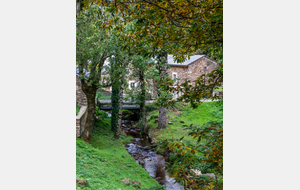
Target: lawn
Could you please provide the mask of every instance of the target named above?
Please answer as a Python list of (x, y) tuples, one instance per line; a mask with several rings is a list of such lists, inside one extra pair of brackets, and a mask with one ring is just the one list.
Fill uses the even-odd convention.
[[(150, 125), (150, 132), (154, 142), (158, 143), (156, 142), (166, 139), (171, 139), (173, 135), (174, 139), (178, 139), (185, 135), (183, 141), (191, 142), (192, 138), (188, 135), (189, 131), (184, 129), (192, 124), (195, 125), (202, 125), (208, 122), (213, 121), (217, 121), (221, 122), (223, 119), (222, 103), (218, 102), (205, 102), (199, 105), (196, 109), (189, 108), (191, 107), (181, 103), (177, 103), (177, 109), (173, 110), (168, 110), (167, 113), (168, 118), (168, 122), (172, 122), (172, 124), (167, 124), (167, 129), (157, 130), (158, 123), (154, 119), (150, 120), (151, 116), (158, 115), (158, 110), (151, 112), (147, 118), (148, 123), (146, 124)], [(184, 123), (179, 122), (184, 120)]]

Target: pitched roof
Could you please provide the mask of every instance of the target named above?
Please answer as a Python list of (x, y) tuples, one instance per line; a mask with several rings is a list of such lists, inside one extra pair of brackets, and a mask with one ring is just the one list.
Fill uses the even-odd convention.
[(190, 56), (190, 59), (185, 60), (183, 63), (179, 63), (175, 62), (173, 55), (168, 55), (168, 64), (171, 65), (176, 65), (180, 66), (180, 65), (184, 66), (188, 66), (190, 64), (203, 57), (206, 57), (206, 55), (198, 55)]

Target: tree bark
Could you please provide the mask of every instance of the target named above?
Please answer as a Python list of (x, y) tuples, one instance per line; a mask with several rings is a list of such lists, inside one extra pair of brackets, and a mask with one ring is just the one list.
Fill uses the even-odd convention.
[[(167, 126), (167, 112), (166, 108), (160, 106), (159, 109), (159, 115), (158, 128), (163, 129), (161, 128), (166, 128)], [(165, 53), (163, 54), (165, 59), (164, 64), (162, 66), (161, 71), (161, 75), (163, 75), (167, 76), (167, 60), (168, 62), (167, 57), (168, 59), (167, 54), (167, 52), (163, 52)]]
[(83, 80), (82, 83), (82, 89), (85, 94), (86, 94), (87, 100), (87, 108), (86, 113), (87, 111), (86, 121), (84, 127), (84, 129), (83, 140), (89, 143), (90, 143), (91, 136), (92, 134), (92, 130), (94, 119), (96, 107), (95, 100), (97, 88), (94, 86), (87, 86), (87, 85)]
[(119, 108), (118, 113), (117, 126), (115, 136), (116, 139), (119, 139), (119, 137), (121, 129), (122, 114), (123, 104), (123, 90), (122, 83), (119, 90)]

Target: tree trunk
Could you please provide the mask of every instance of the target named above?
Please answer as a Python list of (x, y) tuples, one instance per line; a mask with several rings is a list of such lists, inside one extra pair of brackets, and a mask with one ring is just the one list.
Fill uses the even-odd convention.
[(118, 101), (119, 107), (118, 113), (117, 126), (115, 136), (116, 139), (119, 139), (119, 137), (121, 129), (122, 114), (123, 104), (123, 90), (122, 83), (119, 90), (119, 103)]
[(92, 134), (92, 130), (94, 119), (96, 107), (95, 100), (97, 88), (94, 86), (87, 86), (85, 82), (82, 82), (82, 89), (85, 94), (86, 94), (87, 100), (86, 121), (84, 127), (84, 129), (83, 140), (89, 143), (90, 143), (91, 136)]
[(117, 88), (113, 85), (112, 88), (112, 94), (111, 99), (112, 107), (111, 124), (111, 129), (115, 134), (117, 127), (118, 116), (119, 110), (119, 89)]
[(145, 103), (146, 90), (145, 86), (146, 86), (144, 78), (144, 74), (141, 70), (140, 74), (140, 78), (139, 76), (141, 87), (141, 101), (140, 108), (142, 119), (142, 134), (147, 134), (148, 130), (147, 132), (146, 114)]
[(159, 107), (159, 115), (158, 124), (158, 128), (163, 129), (161, 128), (165, 128), (167, 127), (166, 122), (167, 124), (167, 114), (166, 116), (167, 111), (166, 108), (162, 107)]
[[(160, 106), (159, 109), (159, 115), (158, 128), (163, 129), (161, 128), (166, 128), (167, 126), (167, 116), (167, 112), (166, 108)], [(164, 54), (165, 60), (163, 65), (161, 69), (161, 74), (163, 75), (167, 75), (167, 54), (165, 51)]]

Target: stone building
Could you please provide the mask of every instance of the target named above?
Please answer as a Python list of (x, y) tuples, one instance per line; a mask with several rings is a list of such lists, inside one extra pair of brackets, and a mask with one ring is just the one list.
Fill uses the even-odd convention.
[[(189, 59), (182, 63), (178, 63), (174, 60), (172, 55), (168, 55), (168, 64), (170, 67), (167, 72), (171, 79), (177, 79), (175, 84), (179, 84), (183, 83), (188, 80), (190, 80), (192, 85), (195, 85), (195, 80), (196, 82), (197, 78), (203, 74), (208, 74), (212, 71), (216, 69), (217, 65), (217, 62), (211, 59), (205, 55), (198, 55), (190, 56), (190, 59)], [(178, 94), (174, 94), (173, 97), (174, 99), (178, 98)], [(179, 96), (181, 95), (180, 93)]]

